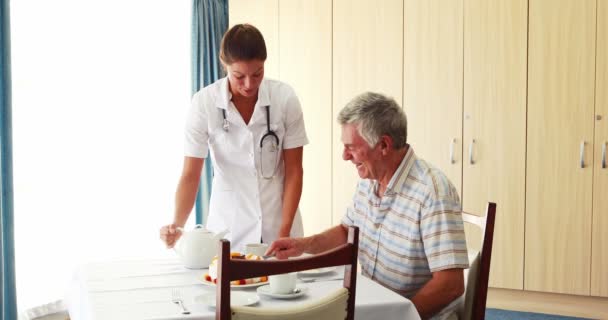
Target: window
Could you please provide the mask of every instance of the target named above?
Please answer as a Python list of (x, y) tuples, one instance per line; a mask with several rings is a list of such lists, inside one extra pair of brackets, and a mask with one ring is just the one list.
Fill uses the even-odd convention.
[(54, 0), (11, 1), (12, 80), (13, 86), (13, 131), (17, 297), (20, 311), (61, 299), (76, 266), (93, 260), (132, 258), (169, 254), (158, 238), (158, 229), (172, 220), (174, 195), (183, 159), (183, 125), (190, 102), (190, 1), (148, 0)]

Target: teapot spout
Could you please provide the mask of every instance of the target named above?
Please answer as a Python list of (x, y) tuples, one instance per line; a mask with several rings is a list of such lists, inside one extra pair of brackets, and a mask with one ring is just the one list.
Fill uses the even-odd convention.
[(223, 239), (223, 237), (230, 231), (227, 229), (225, 230), (224, 230), (218, 233), (214, 236), (214, 240), (218, 241), (222, 239)]

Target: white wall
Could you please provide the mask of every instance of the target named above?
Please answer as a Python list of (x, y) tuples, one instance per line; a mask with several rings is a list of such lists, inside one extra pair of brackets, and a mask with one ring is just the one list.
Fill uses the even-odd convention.
[(174, 193), (182, 162), (184, 116), (190, 102), (190, 1), (134, 0), (126, 1), (54, 0), (11, 1), (13, 96), (13, 124), (16, 266), (19, 310), (61, 299), (74, 267), (83, 262), (108, 258), (168, 254), (158, 239), (158, 228), (172, 219)]

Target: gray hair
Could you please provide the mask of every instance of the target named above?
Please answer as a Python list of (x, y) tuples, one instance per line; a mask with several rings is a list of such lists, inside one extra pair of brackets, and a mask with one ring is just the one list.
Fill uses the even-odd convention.
[(401, 107), (397, 103), (394, 99), (378, 93), (366, 92), (352, 99), (340, 112), (338, 116), (338, 121), (340, 125), (351, 124), (356, 124), (358, 132), (371, 148), (379, 142), (382, 135), (387, 135), (391, 137), (393, 141), (393, 148), (398, 149), (405, 148), (407, 141), (407, 118)]

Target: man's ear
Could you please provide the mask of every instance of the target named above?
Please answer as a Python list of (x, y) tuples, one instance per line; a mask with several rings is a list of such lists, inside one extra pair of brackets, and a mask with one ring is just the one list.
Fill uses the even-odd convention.
[(382, 135), (381, 137), (380, 146), (381, 150), (385, 155), (391, 148), (392, 150), (393, 143), (392, 139), (390, 136), (386, 135)]

